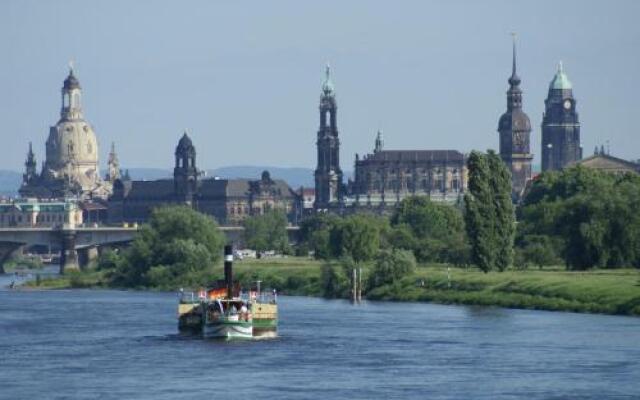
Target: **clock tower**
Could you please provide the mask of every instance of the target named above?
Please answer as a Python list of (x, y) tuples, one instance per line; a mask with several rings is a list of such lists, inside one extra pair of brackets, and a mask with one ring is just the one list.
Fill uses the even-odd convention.
[(563, 69), (562, 63), (560, 62), (556, 73), (549, 86), (548, 96), (545, 102), (545, 111), (543, 115), (542, 130), (542, 171), (559, 170), (572, 163), (582, 159), (582, 150), (580, 140), (580, 127), (575, 98), (573, 96), (572, 85)]
[(507, 93), (507, 110), (500, 118), (498, 127), (500, 147), (500, 155), (502, 159), (508, 167), (511, 173), (512, 183), (512, 197), (514, 201), (518, 201), (521, 197), (527, 183), (531, 178), (532, 173), (531, 166), (533, 156), (530, 152), (530, 140), (531, 126), (529, 118), (522, 110), (522, 91), (519, 86), (521, 81), (516, 72), (516, 53), (515, 36), (514, 34), (512, 62), (512, 74), (508, 80), (509, 86)]

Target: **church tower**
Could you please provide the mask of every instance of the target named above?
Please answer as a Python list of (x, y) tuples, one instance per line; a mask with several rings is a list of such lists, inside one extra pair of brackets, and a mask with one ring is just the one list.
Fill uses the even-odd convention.
[(522, 91), (519, 86), (521, 81), (516, 72), (516, 50), (515, 37), (514, 35), (512, 61), (512, 72), (511, 76), (508, 80), (509, 86), (507, 93), (507, 110), (500, 118), (498, 127), (500, 147), (500, 156), (511, 172), (512, 180), (512, 198), (517, 201), (522, 194), (527, 183), (531, 178), (532, 173), (531, 166), (533, 156), (530, 152), (530, 142), (531, 126), (529, 118), (522, 110)]
[(196, 166), (196, 152), (193, 143), (185, 131), (176, 148), (175, 153), (174, 183), (175, 193), (178, 200), (190, 205), (192, 204), (194, 196), (197, 190), (197, 186), (198, 172)]
[(27, 185), (35, 181), (38, 177), (36, 169), (37, 167), (35, 156), (32, 149), (32, 144), (33, 143), (29, 142), (29, 149), (27, 154), (27, 158), (25, 164), (25, 174), (23, 174), (23, 185)]
[(562, 63), (560, 62), (556, 73), (549, 86), (548, 96), (545, 102), (545, 111), (543, 115), (542, 130), (542, 170), (560, 170), (569, 164), (582, 159), (582, 151), (580, 139), (580, 127), (575, 98), (573, 96), (572, 85), (564, 71)]
[(106, 179), (107, 181), (114, 182), (115, 180), (120, 178), (120, 170), (119, 161), (115, 149), (115, 145), (112, 141), (111, 148), (110, 153), (109, 153), (107, 166), (108, 168), (108, 173)]
[(339, 143), (337, 124), (337, 106), (334, 89), (330, 74), (330, 68), (327, 64), (326, 71), (326, 77), (322, 87), (319, 109), (320, 113), (320, 126), (317, 135), (317, 167), (315, 171), (315, 209), (326, 209), (333, 205), (339, 204), (342, 200), (342, 185), (343, 174), (340, 168), (339, 159)]

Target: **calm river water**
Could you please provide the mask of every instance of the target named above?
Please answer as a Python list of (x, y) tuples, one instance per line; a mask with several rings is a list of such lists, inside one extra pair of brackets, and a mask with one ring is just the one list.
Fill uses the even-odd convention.
[[(353, 307), (349, 302), (280, 296), (280, 335), (279, 339), (236, 343), (213, 342), (180, 337), (176, 328), (176, 294), (166, 293), (79, 290), (65, 291), (12, 291), (0, 288), (0, 399), (406, 399), (640, 399), (640, 318), (423, 304), (371, 303)], [(8, 284), (6, 276), (0, 285)]]

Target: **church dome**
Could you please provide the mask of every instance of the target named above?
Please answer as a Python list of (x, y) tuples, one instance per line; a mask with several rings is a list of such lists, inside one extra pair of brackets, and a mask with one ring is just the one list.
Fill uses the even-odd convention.
[(568, 90), (572, 89), (572, 85), (567, 76), (564, 72), (562, 62), (560, 62), (558, 66), (558, 70), (551, 82), (549, 88), (551, 90)]
[(47, 141), (47, 164), (60, 168), (70, 162), (82, 164), (93, 164), (97, 165), (98, 159), (98, 150), (97, 137), (90, 125), (82, 120), (75, 120), (73, 121), (61, 121), (55, 126), (51, 128), (49, 138)]

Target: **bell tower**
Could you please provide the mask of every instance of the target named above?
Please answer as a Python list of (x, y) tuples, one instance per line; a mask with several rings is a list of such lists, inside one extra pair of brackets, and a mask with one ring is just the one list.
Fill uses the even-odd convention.
[(507, 93), (507, 110), (500, 118), (498, 127), (500, 147), (500, 156), (511, 172), (512, 184), (512, 197), (515, 202), (519, 200), (532, 174), (531, 165), (533, 156), (530, 152), (530, 142), (531, 126), (529, 118), (522, 109), (522, 91), (519, 86), (521, 81), (516, 72), (516, 49), (515, 34), (513, 34), (512, 67), (512, 74), (508, 80), (509, 86)]
[(190, 205), (192, 204), (194, 195), (196, 194), (197, 188), (198, 172), (196, 166), (196, 152), (193, 143), (185, 131), (176, 148), (175, 153), (174, 182), (175, 193), (178, 200)]
[(319, 108), (320, 116), (320, 125), (317, 135), (317, 167), (315, 171), (315, 202), (314, 207), (316, 210), (329, 208), (330, 206), (339, 204), (342, 200), (343, 174), (340, 168), (339, 157), (339, 150), (340, 142), (338, 137), (337, 120), (337, 106), (333, 84), (331, 80), (331, 72), (328, 64), (325, 72), (326, 76), (322, 88)]

